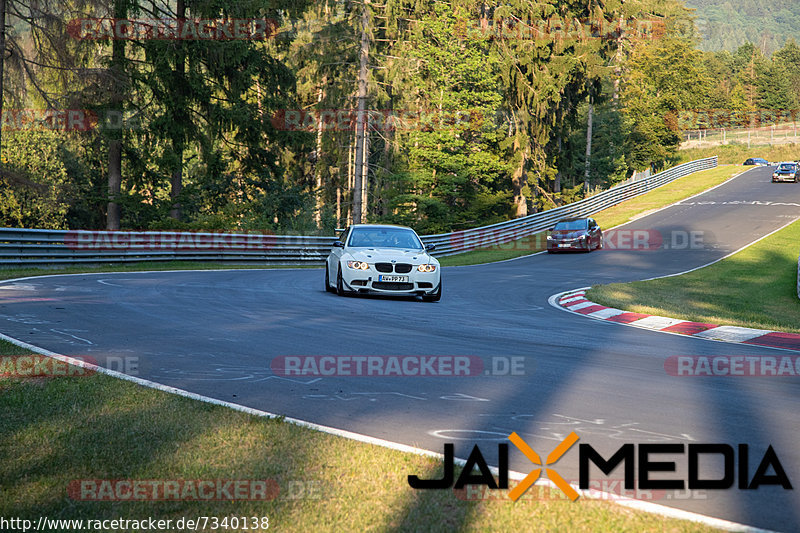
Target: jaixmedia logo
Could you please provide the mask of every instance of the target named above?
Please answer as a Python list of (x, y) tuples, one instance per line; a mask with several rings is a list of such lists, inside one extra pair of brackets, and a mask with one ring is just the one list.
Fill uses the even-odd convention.
[[(593, 474), (610, 475), (621, 464), (624, 471), (624, 489), (665, 490), (729, 489), (735, 486), (741, 490), (754, 490), (767, 485), (776, 485), (791, 491), (793, 487), (773, 447), (769, 445), (757, 462), (758, 452), (754, 450), (752, 455), (749, 444), (732, 445), (721, 443), (695, 444), (643, 444), (625, 443), (607, 459), (589, 444), (581, 443), (579, 447), (579, 489), (590, 490)], [(483, 485), (489, 490), (509, 489), (508, 443), (498, 443), (498, 479), (494, 477), (478, 446), (473, 447), (458, 478), (454, 483), (454, 443), (445, 443), (444, 448), (444, 478), (424, 480), (415, 475), (408, 475), (408, 484), (415, 489), (462, 489), (466, 486)], [(557, 462), (580, 438), (573, 431), (542, 461), (539, 455), (521, 438), (514, 432), (507, 438), (538, 468), (533, 468), (521, 482), (507, 493), (511, 501), (516, 501), (540, 478), (543, 468), (547, 477), (573, 501), (579, 499), (579, 493), (550, 466)], [(706, 478), (700, 475), (701, 457), (704, 462), (721, 459), (722, 477)], [(652, 474), (675, 472), (679, 461), (686, 461), (688, 479), (652, 479)], [(653, 455), (673, 455), (669, 460), (654, 460)]]

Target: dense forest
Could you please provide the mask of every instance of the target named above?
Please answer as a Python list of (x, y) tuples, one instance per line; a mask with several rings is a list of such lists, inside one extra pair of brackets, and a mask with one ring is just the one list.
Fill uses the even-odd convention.
[(781, 47), (791, 37), (797, 38), (800, 25), (800, 3), (796, 0), (686, 0), (686, 6), (696, 9), (696, 24), (701, 36), (700, 49), (706, 51), (726, 50), (732, 52), (748, 42), (755, 44), (763, 53), (770, 54)]
[(330, 234), (333, 228), (355, 221), (402, 223), (425, 233), (451, 231), (525, 215), (579, 198), (629, 178), (633, 172), (671, 165), (684, 129), (740, 126), (792, 114), (800, 105), (800, 48), (792, 39), (768, 56), (758, 44), (747, 43), (731, 52), (702, 52), (694, 13), (676, 0), (565, 0), (485, 2), (431, 0), (329, 1), (113, 0), (110, 4), (53, 0), (5, 0), (5, 55), (0, 72), (3, 110), (0, 174), (0, 223), (11, 227), (109, 229), (203, 229)]

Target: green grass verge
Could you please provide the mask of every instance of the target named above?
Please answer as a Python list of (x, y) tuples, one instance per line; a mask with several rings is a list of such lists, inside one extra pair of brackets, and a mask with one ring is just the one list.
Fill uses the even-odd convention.
[(587, 298), (604, 305), (636, 312), (680, 318), (692, 321), (800, 333), (800, 302), (796, 293), (797, 260), (800, 249), (800, 220), (734, 255), (702, 269), (679, 276), (649, 281), (594, 286), (587, 293)]
[[(638, 197), (626, 201), (593, 215), (602, 228), (608, 229), (625, 223), (637, 217), (697, 194), (717, 185), (746, 170), (746, 167), (725, 165), (683, 177)], [(440, 258), (441, 266), (458, 266), (494, 262), (527, 255), (546, 249), (546, 231), (501, 245), (482, 248), (460, 254)]]
[[(450, 490), (412, 490), (405, 476), (441, 477), (441, 461), (357, 442), (277, 420), (262, 418), (143, 387), (100, 374), (90, 376), (26, 379), (0, 378), (0, 510), (0, 516), (37, 520), (39, 516), (67, 519), (173, 519), (202, 516), (231, 517), (269, 517), (269, 531), (531, 531), (714, 531), (709, 527), (632, 510), (603, 501), (583, 499), (572, 503), (558, 491), (536, 487), (533, 499), (464, 502)], [(274, 480), (281, 491), (270, 501), (85, 501), (71, 496), (67, 489), (74, 480)], [(0, 356), (24, 354), (24, 350), (0, 340)]]
[(770, 145), (753, 145), (749, 148), (744, 144), (730, 143), (732, 144), (680, 150), (676, 155), (678, 159), (676, 164), (717, 155), (719, 164), (736, 164), (741, 165), (747, 158), (756, 157), (762, 157), (771, 162), (776, 162), (800, 159), (800, 143), (793, 143)]
[(467, 252), (438, 258), (442, 266), (462, 266), (495, 262), (514, 258), (532, 254), (545, 249), (546, 240), (546, 232), (542, 232), (519, 239), (503, 244), (487, 247), (480, 248)]

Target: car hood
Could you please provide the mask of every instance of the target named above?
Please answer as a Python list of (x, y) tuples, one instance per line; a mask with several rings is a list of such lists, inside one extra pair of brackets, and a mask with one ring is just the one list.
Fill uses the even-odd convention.
[(793, 174), (797, 171), (793, 170), (776, 170), (775, 173), (778, 174)]
[(390, 262), (394, 261), (408, 263), (431, 263), (438, 264), (438, 261), (426, 252), (418, 249), (417, 250), (376, 248), (356, 248), (348, 250), (349, 255), (355, 260), (371, 263), (380, 262)]
[(555, 230), (550, 233), (554, 238), (565, 239), (575, 239), (587, 234), (587, 230)]

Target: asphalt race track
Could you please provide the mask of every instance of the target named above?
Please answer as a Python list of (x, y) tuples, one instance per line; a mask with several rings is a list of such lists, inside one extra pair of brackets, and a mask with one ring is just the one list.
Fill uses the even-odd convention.
[[(586, 254), (537, 255), (495, 264), (446, 268), (443, 273), (444, 293), (440, 303), (372, 297), (342, 298), (323, 291), (323, 270), (309, 269), (130, 273), (59, 276), (0, 284), (0, 332), (61, 354), (92, 357), (113, 367), (118, 357), (138, 357), (138, 377), (243, 405), (439, 452), (446, 442), (456, 442), (456, 456), (465, 458), (476, 442), (492, 464), (496, 464), (496, 445), (514, 431), (544, 457), (572, 430), (607, 457), (624, 443), (749, 443), (751, 477), (768, 445), (772, 445), (796, 490), (765, 485), (757, 490), (726, 490), (654, 494), (656, 503), (778, 531), (800, 531), (800, 377), (762, 378), (732, 377), (683, 378), (666, 374), (663, 360), (672, 355), (778, 355), (792, 352), (671, 335), (587, 319), (548, 306), (549, 295), (597, 283), (642, 279), (696, 268), (731, 252), (800, 217), (800, 184), (770, 184), (771, 168), (756, 168), (714, 190), (627, 224), (626, 229), (657, 230), (669, 247), (656, 250), (604, 250)], [(524, 357), (524, 375), (486, 375), (463, 377), (366, 377), (282, 378), (269, 369), (273, 357), (291, 355), (479, 355), (487, 369), (500, 358)], [(561, 476), (574, 483), (578, 478), (577, 444), (555, 466)], [(652, 456), (651, 460), (676, 460), (679, 473), (658, 473), (655, 477), (686, 479), (686, 455)], [(511, 445), (511, 469), (528, 473), (534, 466)], [(683, 245), (685, 234), (699, 235), (697, 250)], [(713, 465), (700, 465), (706, 477), (723, 476)], [(608, 478), (623, 479), (621, 467)]]

